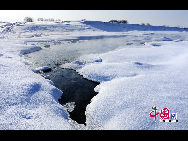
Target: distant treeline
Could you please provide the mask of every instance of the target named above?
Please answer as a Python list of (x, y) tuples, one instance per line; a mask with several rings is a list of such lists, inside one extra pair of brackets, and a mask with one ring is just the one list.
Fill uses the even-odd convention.
[(54, 22), (52, 21), (58, 22), (62, 21), (60, 19), (48, 18), (38, 18), (37, 21), (50, 21)]
[[(111, 20), (108, 22), (115, 23), (126, 23), (127, 25), (128, 21), (126, 20)], [(150, 24), (148, 23), (144, 24), (146, 23), (141, 23), (141, 25), (146, 25), (150, 26)]]
[(119, 23), (128, 23), (128, 21), (126, 20), (111, 20), (108, 22)]
[[(37, 21), (45, 21), (56, 22), (60, 22), (61, 20), (60, 19), (48, 18), (38, 18)], [(34, 22), (34, 19), (31, 17), (25, 17), (24, 20), (26, 22)]]

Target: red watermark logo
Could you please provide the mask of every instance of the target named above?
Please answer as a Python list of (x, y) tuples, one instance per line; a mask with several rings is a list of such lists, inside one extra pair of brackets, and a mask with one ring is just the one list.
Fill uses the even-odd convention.
[(163, 122), (178, 122), (177, 117), (177, 113), (170, 113), (168, 108), (164, 108), (159, 112), (156, 111), (158, 110), (156, 106), (154, 106), (153, 105), (152, 110), (149, 114), (150, 117), (153, 117), (155, 122), (156, 122), (157, 115), (160, 115), (160, 120), (158, 121)]

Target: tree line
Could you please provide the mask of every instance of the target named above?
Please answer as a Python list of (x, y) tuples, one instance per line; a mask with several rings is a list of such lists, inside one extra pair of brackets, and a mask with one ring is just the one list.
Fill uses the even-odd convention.
[[(56, 22), (60, 22), (61, 20), (60, 19), (48, 18), (38, 18), (37, 21), (45, 21)], [(31, 17), (25, 17), (24, 20), (26, 22), (34, 22), (34, 19)]]
[(117, 23), (128, 23), (128, 21), (126, 20), (111, 20), (108, 22)]

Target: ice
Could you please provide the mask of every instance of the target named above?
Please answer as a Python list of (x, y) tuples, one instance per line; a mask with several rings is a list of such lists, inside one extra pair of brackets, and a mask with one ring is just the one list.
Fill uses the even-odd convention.
[(31, 47), (25, 50), (23, 48), (20, 52), (20, 55), (26, 54), (37, 51), (41, 50), (42, 48), (38, 46), (31, 46)]
[(33, 72), (37, 73), (42, 72), (47, 72), (51, 71), (51, 68), (47, 66), (42, 66), (44, 67), (40, 67), (33, 70)]

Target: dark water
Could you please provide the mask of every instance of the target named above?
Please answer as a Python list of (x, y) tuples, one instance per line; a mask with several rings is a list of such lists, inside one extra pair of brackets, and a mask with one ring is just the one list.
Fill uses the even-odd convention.
[(80, 124), (85, 124), (86, 120), (85, 111), (86, 111), (86, 107), (90, 102), (93, 97), (97, 94), (94, 90), (94, 88), (100, 83), (90, 81), (86, 79), (85, 79), (75, 71), (73, 70), (59, 68), (57, 67), (56, 69), (49, 73), (47, 74), (50, 76), (50, 80), (52, 80), (57, 88), (63, 91), (63, 94), (59, 100), (60, 104), (64, 105), (67, 103), (75, 102), (75, 106), (73, 111), (69, 112), (70, 116), (70, 118)]

